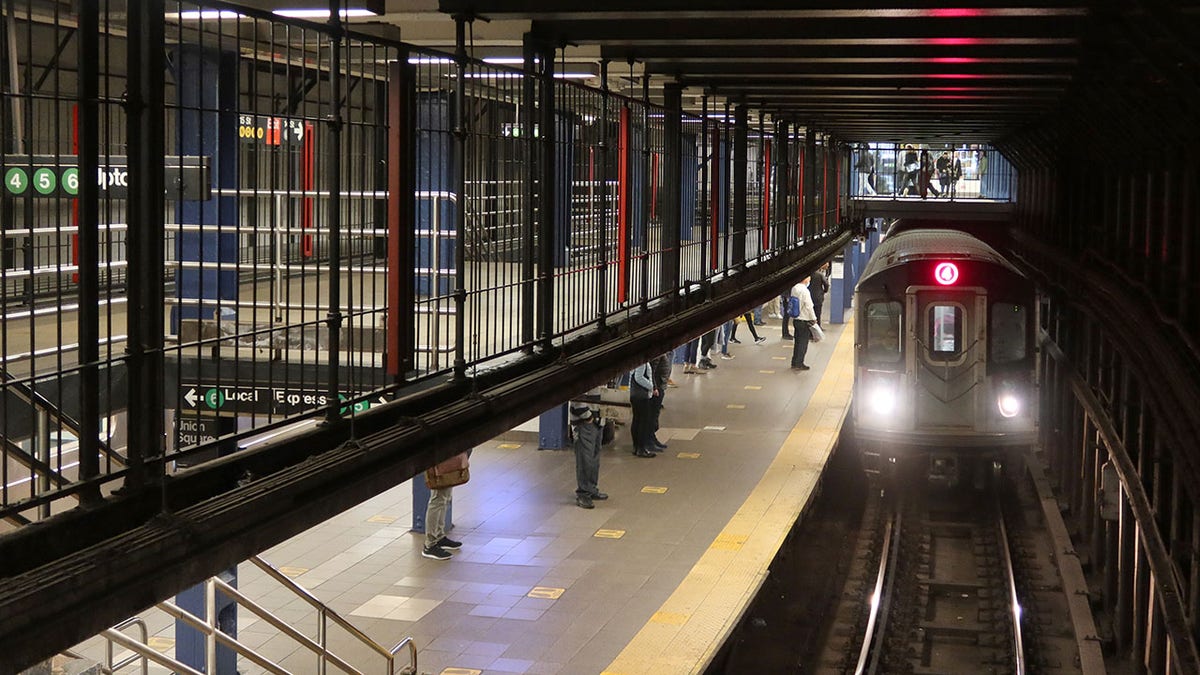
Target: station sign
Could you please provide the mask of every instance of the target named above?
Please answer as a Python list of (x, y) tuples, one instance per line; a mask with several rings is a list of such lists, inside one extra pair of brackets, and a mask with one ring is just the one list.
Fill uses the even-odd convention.
[(219, 436), (222, 422), (222, 418), (178, 415), (176, 419), (176, 427), (177, 447), (186, 447), (208, 443), (215, 440)]
[[(8, 155), (0, 169), (3, 180), (3, 193), (13, 197), (36, 198), (78, 198), (81, 181), (77, 155), (38, 155), (18, 156)], [(169, 199), (194, 200), (209, 200), (212, 195), (209, 156), (164, 156), (165, 196)], [(130, 177), (127, 156), (102, 156), (97, 171), (96, 182), (102, 198), (127, 199)]]
[(267, 116), (245, 115), (239, 115), (238, 138), (242, 143), (260, 143), (270, 146), (276, 146), (302, 142), (306, 134), (312, 132), (312, 125), (301, 120)]
[[(196, 384), (180, 384), (179, 396), (181, 409), (203, 411), (210, 413), (243, 413), (282, 416), (298, 414), (326, 406), (329, 402), (328, 392), (288, 388), (249, 386), (218, 387)], [(361, 400), (349, 405), (344, 405), (339, 409), (340, 414), (361, 413), (371, 408), (371, 400)], [(339, 400), (344, 401), (360, 396), (356, 391), (338, 395)]]

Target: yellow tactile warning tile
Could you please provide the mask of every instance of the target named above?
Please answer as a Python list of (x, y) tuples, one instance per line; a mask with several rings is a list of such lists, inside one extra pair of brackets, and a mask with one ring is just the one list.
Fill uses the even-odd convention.
[(498, 448), (503, 449), (518, 449), (522, 447), (522, 444), (518, 443), (505, 442), (507, 443), (502, 443), (498, 444)]
[(641, 490), (642, 493), (655, 494), (665, 494), (668, 490), (668, 488), (664, 486), (644, 486)]
[(761, 385), (745, 385), (744, 388), (746, 390), (759, 390), (763, 389)]
[(740, 410), (745, 409), (746, 406), (743, 404), (727, 404), (725, 408), (735, 410)]
[(758, 372), (761, 374), (774, 374), (777, 372), (774, 370), (764, 369), (760, 369)]
[(623, 537), (626, 532), (625, 530), (607, 529), (599, 529), (595, 532), (594, 537), (601, 538), (607, 538), (618, 539)]
[(650, 618), (650, 622), (663, 624), (680, 626), (686, 623), (689, 618), (687, 614), (672, 612), (666, 612), (658, 611)]
[(483, 671), (478, 669), (451, 667), (447, 667), (442, 670), (439, 675), (482, 675)]
[(701, 453), (689, 452), (681, 452), (677, 454), (677, 458), (684, 459), (697, 459), (701, 457)]
[(295, 578), (309, 571), (310, 568), (285, 566), (280, 566), (277, 571), (290, 578)]
[(176, 640), (172, 638), (157, 636), (150, 636), (147, 641), (147, 645), (152, 649), (161, 653), (167, 652), (174, 648)]
[(779, 360), (783, 361), (789, 359), (789, 357), (783, 356), (775, 356), (771, 358), (774, 360)]
[[(611, 675), (702, 673), (766, 579), (767, 568), (796, 520), (811, 498), (821, 470), (829, 456), (847, 410), (853, 379), (853, 323), (846, 323), (834, 348), (834, 353), (803, 414), (753, 491), (678, 587), (652, 617), (603, 673)], [(666, 617), (686, 616), (683, 624), (661, 620)]]
[(741, 534), (733, 534), (721, 533), (714, 541), (710, 548), (721, 550), (726, 550), (735, 551), (741, 548), (744, 543), (748, 539), (747, 535)]
[(393, 516), (379, 515), (375, 515), (369, 518), (367, 522), (388, 524), (395, 522), (397, 518)]
[(538, 586), (531, 589), (527, 595), (527, 597), (545, 599), (559, 599), (565, 591), (565, 588), (543, 587)]

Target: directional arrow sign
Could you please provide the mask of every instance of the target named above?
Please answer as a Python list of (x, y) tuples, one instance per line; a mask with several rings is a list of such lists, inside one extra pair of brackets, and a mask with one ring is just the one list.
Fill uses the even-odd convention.
[(188, 405), (188, 406), (193, 408), (196, 407), (197, 400), (196, 395), (196, 390), (194, 387), (190, 387), (184, 395), (183, 398)]

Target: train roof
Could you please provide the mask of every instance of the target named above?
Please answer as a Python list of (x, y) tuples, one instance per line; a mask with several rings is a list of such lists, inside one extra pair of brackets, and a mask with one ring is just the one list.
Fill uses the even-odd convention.
[(1001, 266), (1017, 275), (1024, 276), (1019, 271), (993, 248), (976, 237), (958, 230), (946, 229), (911, 229), (889, 236), (882, 241), (866, 266), (861, 277), (864, 281), (877, 274), (911, 261), (928, 259), (965, 260), (989, 263)]

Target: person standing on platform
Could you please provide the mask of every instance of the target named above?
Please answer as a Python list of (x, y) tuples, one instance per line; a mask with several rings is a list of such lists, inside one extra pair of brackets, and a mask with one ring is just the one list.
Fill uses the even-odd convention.
[[(756, 344), (760, 344), (766, 341), (766, 337), (760, 337), (755, 328), (756, 325), (761, 325), (761, 323), (753, 318), (752, 312), (746, 312), (742, 317), (746, 324)], [(736, 338), (737, 328), (737, 323), (736, 318), (732, 323), (732, 331), (729, 340), (734, 343), (739, 344), (742, 342)]]
[(602, 443), (602, 431), (599, 425), (599, 414), (584, 403), (570, 403), (569, 419), (573, 436), (577, 476), (576, 505), (587, 510), (594, 508), (594, 501), (608, 499), (608, 495), (598, 490), (599, 460)]
[(823, 265), (812, 273), (808, 287), (812, 301), (817, 324), (820, 325), (824, 299), (830, 287), (824, 271), (827, 267)]
[(446, 516), (452, 500), (452, 491), (454, 486), (464, 484), (469, 480), (469, 451), (459, 454), (425, 471), (425, 480), (430, 493), (425, 516), (425, 541), (422, 551), (423, 557), (441, 561), (449, 560), (452, 556), (451, 552), (461, 549), (462, 542), (451, 539), (446, 535), (445, 526)]
[(793, 340), (789, 330), (789, 326), (791, 321), (789, 296), (785, 294), (780, 296), (779, 300), (781, 309), (780, 313), (782, 332), (781, 340)]
[(656, 455), (651, 451), (653, 428), (649, 425), (653, 424), (652, 399), (658, 396), (659, 392), (654, 383), (653, 371), (650, 363), (644, 363), (633, 370), (629, 386), (629, 392), (632, 414), (632, 418), (630, 426), (633, 443), (633, 456), (649, 458)]
[(796, 311), (796, 316), (792, 319), (794, 340), (791, 364), (791, 368), (795, 370), (810, 370), (809, 366), (804, 363), (811, 335), (809, 326), (816, 322), (812, 299), (808, 287), (810, 277), (806, 277), (791, 288), (791, 297), (796, 300), (791, 303)]
[(651, 363), (654, 385), (659, 393), (652, 398), (652, 421), (650, 425), (649, 444), (647, 448), (653, 452), (659, 452), (669, 447), (657, 438), (657, 432), (660, 427), (660, 420), (664, 397), (671, 373), (673, 352), (668, 352), (653, 359)]

